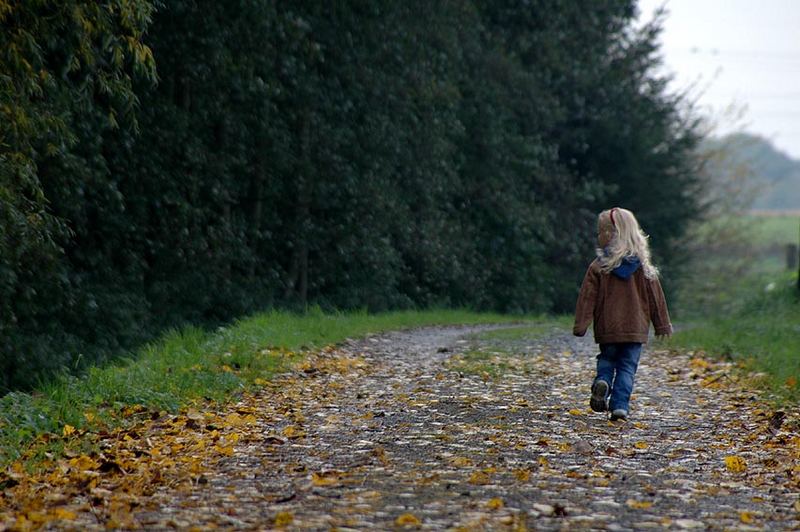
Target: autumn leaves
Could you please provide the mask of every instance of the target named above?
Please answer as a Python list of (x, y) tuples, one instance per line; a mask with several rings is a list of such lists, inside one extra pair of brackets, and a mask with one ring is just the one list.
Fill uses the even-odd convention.
[[(629, 422), (612, 423), (587, 409), (593, 348), (559, 337), (491, 348), (491, 357), (465, 357), (459, 354), (477, 348), (469, 342), (439, 352), (440, 345), (453, 345), (457, 330), (399, 333), (346, 344), (309, 355), (278, 380), (270, 381), (226, 407), (202, 402), (175, 415), (139, 408), (129, 410), (130, 426), (93, 435), (95, 450), (77, 448), (64, 458), (53, 458), (41, 472), (31, 472), (16, 464), (0, 478), (4, 488), (0, 523), (21, 528), (39, 526), (178, 528), (200, 527), (253, 528), (457, 529), (606, 528), (615, 523), (627, 528), (734, 528), (741, 525), (782, 528), (800, 525), (800, 438), (796, 413), (777, 415), (745, 389), (731, 386), (736, 376), (709, 381), (731, 368), (677, 353), (649, 352), (642, 368)], [(71, 429), (65, 438), (88, 437), (78, 429)], [(481, 371), (469, 372), (471, 363), (480, 364)]]

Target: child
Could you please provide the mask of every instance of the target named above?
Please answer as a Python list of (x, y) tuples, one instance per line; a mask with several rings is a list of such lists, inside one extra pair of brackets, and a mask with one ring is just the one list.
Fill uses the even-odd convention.
[(589, 325), (593, 320), (594, 338), (601, 348), (597, 359), (597, 374), (591, 389), (590, 407), (597, 412), (611, 411), (611, 420), (624, 420), (628, 418), (629, 402), (643, 344), (647, 342), (650, 323), (654, 324), (656, 336), (662, 337), (671, 335), (672, 328), (664, 295), (658, 279), (658, 271), (651, 261), (647, 239), (632, 212), (621, 208), (613, 208), (598, 215), (598, 242), (597, 257), (588, 268), (581, 287), (577, 303), (573, 335), (584, 336)]

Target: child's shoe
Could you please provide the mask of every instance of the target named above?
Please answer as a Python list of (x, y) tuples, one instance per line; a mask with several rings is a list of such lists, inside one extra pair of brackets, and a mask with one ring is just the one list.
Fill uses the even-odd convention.
[(627, 420), (628, 414), (627, 410), (621, 409), (617, 409), (613, 410), (610, 417), (611, 421), (622, 420), (624, 421)]
[(607, 410), (606, 399), (608, 395), (609, 386), (607, 382), (601, 379), (596, 379), (592, 386), (590, 404), (591, 409), (596, 412), (603, 412)]

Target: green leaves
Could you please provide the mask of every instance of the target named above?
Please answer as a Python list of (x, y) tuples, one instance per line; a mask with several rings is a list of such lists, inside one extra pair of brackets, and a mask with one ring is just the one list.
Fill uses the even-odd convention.
[[(0, 340), (11, 347), (0, 364), (13, 369), (24, 356), (32, 356), (43, 373), (92, 362), (145, 338), (159, 328), (186, 322), (219, 322), (268, 306), (385, 309), (437, 305), (527, 312), (571, 310), (580, 275), (591, 255), (595, 212), (612, 201), (635, 209), (664, 256), (694, 210), (684, 191), (694, 183), (689, 155), (694, 143), (691, 128), (677, 123), (679, 100), (665, 96), (653, 69), (654, 30), (631, 31), (634, 2), (598, 1), (588, 7), (552, 0), (539, 0), (524, 9), (514, 2), (399, 3), (377, 6), (295, 2), (291, 6), (254, 2), (213, 3), (200, 11), (192, 0), (176, 0), (155, 6), (143, 0), (74, 1), (0, 9), (1, 68), (0, 120), (0, 200), (5, 204), (0, 259), (0, 308), (4, 312)], [(6, 386), (23, 384), (28, 377), (10, 371)]]

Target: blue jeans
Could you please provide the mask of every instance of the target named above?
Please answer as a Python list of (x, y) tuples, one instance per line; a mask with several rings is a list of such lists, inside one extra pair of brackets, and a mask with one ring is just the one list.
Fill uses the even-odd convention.
[(642, 343), (612, 343), (599, 345), (601, 351), (597, 358), (597, 375), (595, 380), (602, 379), (608, 383), (610, 392), (609, 410), (623, 409), (628, 412), (630, 396), (633, 390), (634, 378), (637, 370), (642, 348)]

